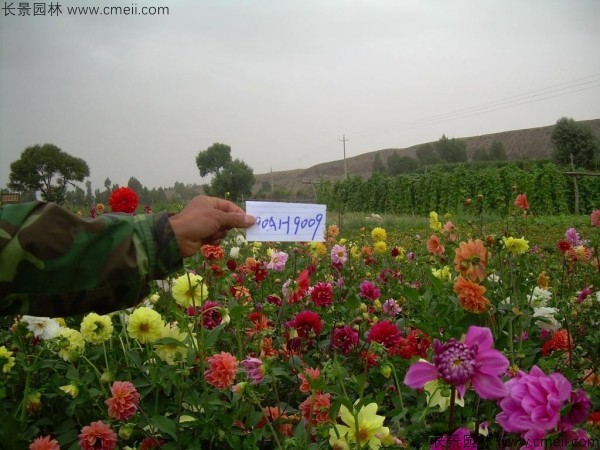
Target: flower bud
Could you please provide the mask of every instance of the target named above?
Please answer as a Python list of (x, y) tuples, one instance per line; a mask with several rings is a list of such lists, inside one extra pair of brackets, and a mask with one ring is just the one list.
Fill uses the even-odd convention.
[(118, 434), (121, 439), (127, 440), (131, 438), (135, 429), (135, 425), (130, 423), (124, 425), (119, 428)]
[(380, 367), (380, 372), (385, 378), (389, 378), (390, 377), (392, 372), (392, 367), (388, 364), (386, 364)]

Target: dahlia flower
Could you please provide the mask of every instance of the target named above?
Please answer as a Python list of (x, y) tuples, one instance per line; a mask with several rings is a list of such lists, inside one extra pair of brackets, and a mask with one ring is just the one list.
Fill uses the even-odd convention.
[(113, 325), (110, 316), (106, 315), (99, 315), (93, 312), (84, 317), (80, 325), (80, 331), (85, 341), (94, 344), (100, 344), (110, 339), (113, 331)]
[(500, 424), (505, 431), (521, 433), (522, 437), (527, 440), (536, 439), (543, 439), (547, 432), (554, 429), (558, 425), (560, 418), (560, 412), (565, 403), (571, 397), (571, 384), (562, 374), (556, 373), (547, 376), (538, 366), (533, 366), (529, 373), (520, 370), (514, 378), (510, 379), (506, 384), (507, 394), (499, 403), (501, 411), (496, 417), (496, 421)]
[(339, 424), (334, 426), (329, 432), (330, 437), (329, 442), (334, 447), (340, 440), (348, 444), (357, 443), (359, 448), (365, 448), (366, 445), (370, 449), (379, 449), (382, 443), (381, 440), (389, 435), (389, 428), (382, 426), (386, 417), (377, 415), (378, 404), (374, 403), (370, 403), (361, 407), (358, 411), (350, 411), (345, 405), (341, 405), (340, 410), (340, 414), (343, 425)]
[(82, 450), (112, 450), (116, 448), (117, 442), (117, 436), (110, 426), (101, 421), (91, 422), (89, 426), (85, 426), (81, 429), (81, 433), (79, 435), (79, 444)]
[(193, 305), (200, 306), (203, 300), (205, 300), (208, 295), (208, 289), (201, 276), (193, 273), (186, 273), (174, 280), (172, 291), (173, 299), (174, 297), (176, 303), (185, 308), (189, 307)]
[(405, 377), (404, 383), (414, 389), (423, 388), (426, 383), (440, 378), (452, 386), (456, 387), (461, 399), (464, 395), (468, 383), (482, 399), (496, 399), (505, 396), (506, 390), (500, 378), (507, 368), (509, 363), (505, 356), (498, 350), (493, 349), (493, 338), (490, 329), (484, 327), (470, 326), (463, 341), (458, 341), (453, 338), (443, 344), (436, 340), (434, 342), (434, 353), (433, 364), (425, 361), (419, 361), (410, 367)]
[(133, 384), (128, 381), (115, 381), (111, 387), (112, 396), (104, 402), (108, 407), (108, 414), (110, 418), (122, 421), (127, 421), (137, 413), (140, 395)]
[(112, 192), (109, 198), (109, 203), (113, 212), (132, 213), (136, 210), (138, 203), (138, 196), (136, 192), (132, 189), (128, 187), (119, 187)]

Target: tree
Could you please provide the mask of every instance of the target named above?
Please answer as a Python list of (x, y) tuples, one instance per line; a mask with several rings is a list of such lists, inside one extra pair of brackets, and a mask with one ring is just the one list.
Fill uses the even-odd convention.
[(387, 163), (388, 165), (388, 175), (394, 175), (410, 173), (415, 172), (418, 166), (418, 162), (413, 158), (409, 156), (405, 155), (401, 156), (395, 153), (388, 157)]
[(467, 156), (466, 145), (463, 141), (454, 139), (455, 138), (449, 139), (444, 135), (434, 145), (435, 150), (441, 159), (448, 163), (465, 162), (467, 161)]
[(75, 186), (75, 182), (82, 182), (89, 174), (89, 167), (83, 159), (77, 158), (66, 153), (56, 146), (51, 144), (44, 144), (43, 146), (37, 145), (26, 148), (22, 153), (20, 159), (11, 163), (11, 172), (9, 176), (9, 188), (21, 191), (40, 191), (44, 200), (59, 203), (64, 202), (68, 185)]
[(231, 147), (221, 143), (215, 143), (203, 151), (199, 152), (196, 158), (196, 162), (201, 178), (211, 173), (217, 175), (224, 166), (232, 160), (231, 155)]
[(600, 150), (600, 146), (596, 137), (590, 127), (578, 123), (571, 118), (563, 117), (557, 121), (551, 136), (554, 147), (553, 157), (556, 163), (560, 165), (569, 165), (571, 162), (571, 154), (573, 157), (573, 162), (576, 167), (581, 167), (593, 170), (597, 164), (596, 160)]
[(505, 161), (508, 159), (506, 151), (502, 143), (498, 141), (493, 141), (490, 147), (489, 152), (489, 159), (493, 161)]
[(132, 176), (128, 181), (127, 187), (128, 187), (133, 190), (140, 195), (143, 189), (143, 187), (140, 181), (136, 178)]
[(94, 200), (92, 192), (92, 187), (91, 189), (92, 184), (90, 180), (87, 180), (85, 184), (86, 186), (86, 191), (85, 202), (88, 206), (92, 205)]
[(214, 178), (209, 188), (205, 185), (205, 189), (210, 195), (229, 198), (235, 201), (241, 201), (251, 195), (255, 179), (252, 169), (244, 162), (238, 159), (235, 159), (224, 166)]
[(437, 155), (435, 150), (433, 146), (429, 143), (422, 145), (418, 147), (416, 151), (416, 155), (419, 161), (423, 165), (429, 165), (436, 164), (441, 161), (438, 155)]
[(374, 174), (375, 173), (385, 173), (386, 169), (384, 164), (383, 163), (379, 154), (380, 153), (376, 153), (373, 163), (372, 169)]
[(486, 149), (482, 147), (478, 147), (480, 148), (475, 149), (472, 156), (472, 161), (486, 161), (490, 159), (490, 157)]

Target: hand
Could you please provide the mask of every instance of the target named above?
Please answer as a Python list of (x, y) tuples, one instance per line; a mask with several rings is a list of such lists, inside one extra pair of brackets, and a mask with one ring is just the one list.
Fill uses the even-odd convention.
[(183, 257), (191, 256), (198, 252), (201, 246), (207, 244), (217, 245), (226, 236), (228, 231), (233, 228), (247, 228), (255, 224), (256, 219), (231, 202), (223, 199), (207, 196), (197, 196), (190, 201), (181, 212), (173, 216), (169, 219)]

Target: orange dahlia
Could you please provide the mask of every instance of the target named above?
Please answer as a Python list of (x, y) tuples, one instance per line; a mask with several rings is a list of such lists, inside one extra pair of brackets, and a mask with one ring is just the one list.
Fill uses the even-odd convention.
[(209, 369), (205, 373), (205, 378), (208, 383), (218, 389), (224, 390), (231, 386), (235, 379), (239, 363), (236, 357), (226, 352), (221, 352), (208, 358)]
[(483, 286), (470, 280), (466, 279), (461, 275), (459, 275), (453, 289), (458, 296), (459, 301), (462, 307), (467, 311), (479, 314), (488, 310), (491, 305), (490, 301), (482, 295), (487, 291)]
[(456, 250), (454, 262), (456, 270), (469, 279), (473, 281), (479, 280), (480, 281), (484, 280), (487, 258), (488, 254), (483, 242), (478, 239), (474, 241), (470, 240), (466, 242), (461, 242)]

